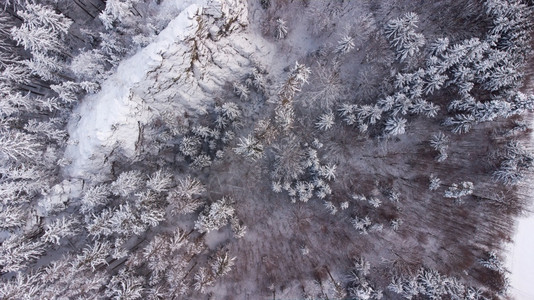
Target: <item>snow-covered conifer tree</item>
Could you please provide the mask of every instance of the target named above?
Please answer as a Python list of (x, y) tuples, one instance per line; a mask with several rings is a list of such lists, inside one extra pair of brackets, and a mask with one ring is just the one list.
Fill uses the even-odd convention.
[(285, 104), (278, 105), (275, 110), (275, 122), (278, 127), (283, 131), (287, 131), (291, 129), (294, 121), (295, 115), (293, 106), (289, 103), (285, 103)]
[(126, 271), (126, 269), (122, 269), (118, 274), (113, 276), (110, 281), (105, 292), (106, 296), (107, 296), (113, 299), (142, 299), (144, 290), (143, 285), (144, 281), (142, 277), (135, 276), (130, 272)]
[(332, 112), (328, 112), (323, 114), (319, 117), (319, 119), (315, 124), (318, 129), (325, 131), (331, 128), (334, 124), (334, 115)]
[(246, 137), (240, 138), (237, 147), (234, 148), (235, 153), (242, 155), (253, 160), (257, 160), (263, 156), (263, 146), (253, 135), (249, 135)]
[(456, 134), (460, 134), (469, 132), (476, 121), (474, 116), (470, 114), (458, 114), (453, 117), (447, 117), (443, 123), (445, 126), (449, 126), (452, 127), (452, 132)]
[(448, 157), (447, 150), (449, 146), (449, 138), (441, 132), (437, 132), (439, 133), (433, 135), (430, 140), (430, 144), (435, 150), (439, 152), (439, 154), (436, 158), (437, 162), (442, 162)]
[(212, 163), (210, 156), (203, 154), (199, 154), (201, 155), (196, 156), (193, 161), (191, 165), (194, 168), (201, 169), (207, 167), (209, 167)]
[(501, 261), (497, 256), (495, 252), (491, 251), (491, 252), (487, 253), (486, 258), (482, 259), (479, 259), (479, 263), (483, 266), (491, 270), (492, 270), (503, 273), (505, 269), (504, 265)]
[(73, 21), (61, 14), (56, 13), (51, 7), (45, 6), (38, 4), (25, 4), (24, 9), (17, 12), (20, 17), (24, 20), (24, 24), (31, 30), (42, 27), (45, 28), (55, 34), (67, 34), (68, 31), (73, 22)]
[(239, 96), (241, 100), (245, 101), (249, 99), (249, 96), (250, 92), (246, 86), (237, 82), (235, 82), (233, 83), (234, 93), (238, 96)]
[(210, 264), (211, 270), (214, 275), (214, 276), (218, 277), (226, 275), (232, 269), (236, 257), (229, 257), (228, 252), (224, 251), (219, 251), (216, 255), (212, 260)]
[(441, 55), (445, 53), (449, 47), (449, 40), (446, 36), (445, 38), (439, 38), (432, 42), (429, 46), (429, 50), (431, 54), (431, 55), (436, 56)]
[(194, 276), (194, 286), (195, 290), (202, 292), (200, 293), (205, 293), (208, 291), (205, 289), (214, 284), (214, 279), (213, 277), (208, 270), (204, 267), (200, 267), (197, 272)]
[(391, 45), (396, 49), (398, 59), (402, 62), (406, 60), (407, 58), (412, 57), (419, 53), (420, 49), (425, 44), (425, 39), (423, 35), (415, 32), (419, 18), (417, 14), (412, 12), (404, 15), (403, 17), (389, 21), (386, 25), (385, 30), (386, 37), (390, 40)]
[(172, 179), (173, 175), (168, 172), (160, 169), (152, 174), (147, 182), (147, 187), (159, 193), (167, 191), (172, 185), (173, 181)]
[(48, 55), (41, 52), (32, 52), (32, 58), (28, 60), (24, 61), (25, 65), (31, 70), (33, 74), (37, 75), (43, 79), (43, 80), (56, 81), (58, 80), (58, 74), (63, 68), (63, 63), (54, 56)]
[(102, 81), (105, 74), (105, 70), (106, 64), (104, 55), (97, 50), (89, 50), (91, 51), (86, 51), (79, 54), (73, 58), (70, 64), (70, 68), (76, 77), (81, 80), (94, 81), (98, 82)]
[(179, 148), (183, 155), (192, 157), (196, 157), (199, 153), (200, 152), (201, 142), (199, 138), (198, 137), (184, 136), (180, 144)]
[(195, 229), (202, 233), (220, 229), (222, 226), (226, 225), (235, 214), (234, 209), (229, 203), (229, 201), (227, 198), (223, 198), (206, 207), (206, 208), (199, 216), (195, 224)]
[(278, 39), (285, 39), (288, 34), (288, 28), (285, 21), (281, 18), (277, 18), (276, 20), (275, 37)]
[(75, 236), (78, 232), (77, 227), (79, 223), (76, 219), (62, 217), (57, 219), (50, 223), (46, 225), (45, 233), (42, 237), (43, 242), (48, 243), (53, 243), (59, 245), (62, 238)]
[(26, 212), (19, 206), (4, 205), (0, 205), (0, 229), (4, 230), (9, 229), (13, 229), (18, 228), (24, 225), (26, 220)]
[(40, 241), (32, 241), (19, 235), (13, 234), (0, 245), (0, 264), (2, 272), (15, 272), (24, 269), (31, 263), (40, 258), (45, 252), (44, 243)]
[(85, 213), (93, 210), (96, 206), (105, 205), (109, 200), (108, 198), (110, 194), (110, 188), (107, 184), (102, 184), (91, 187), (83, 193), (81, 200), (81, 207), (80, 209), (82, 213)]
[(499, 156), (502, 160), (499, 167), (493, 174), (496, 179), (506, 184), (510, 184), (511, 185), (519, 183), (524, 177), (524, 172), (532, 168), (534, 164), (534, 158), (530, 152), (520, 143), (515, 141), (508, 142)]
[(32, 135), (27, 134), (12, 130), (10, 131), (0, 131), (0, 155), (7, 159), (17, 160), (22, 159), (36, 159), (41, 152), (41, 146)]
[(342, 37), (342, 38), (338, 43), (338, 44), (335, 50), (336, 52), (337, 53), (342, 54), (346, 54), (350, 52), (351, 50), (355, 48), (355, 45), (354, 40), (351, 36), (347, 35), (346, 35)]
[(264, 94), (266, 91), (267, 86), (266, 79), (264, 74), (265, 72), (261, 69), (257, 67), (255, 67), (252, 72), (252, 73), (248, 75), (247, 79), (245, 81), (246, 86), (250, 88), (254, 88), (258, 93)]
[(118, 195), (125, 197), (131, 194), (140, 188), (143, 183), (143, 177), (140, 171), (132, 170), (134, 171), (129, 171), (121, 173), (117, 179), (111, 184), (110, 188), (113, 194)]
[(113, 23), (117, 21), (122, 22), (129, 16), (134, 15), (134, 5), (140, 0), (110, 0), (106, 2), (106, 6), (99, 16), (100, 19), (106, 28), (109, 29), (113, 28)]
[(246, 233), (247, 231), (247, 226), (241, 223), (243, 222), (241, 221), (234, 215), (231, 219), (230, 221), (232, 232), (233, 232), (235, 237), (238, 239), (242, 238)]
[(429, 189), (430, 191), (434, 191), (438, 189), (440, 187), (441, 183), (441, 179), (436, 176), (435, 174), (431, 174), (429, 178)]
[(385, 133), (389, 135), (401, 135), (405, 133), (405, 128), (407, 120), (403, 118), (400, 118), (395, 117), (388, 119), (386, 122)]
[(169, 209), (173, 215), (180, 214), (185, 214), (192, 213), (204, 204), (203, 200), (196, 198), (200, 195), (205, 192), (205, 188), (198, 179), (189, 177), (189, 176), (183, 179), (179, 179), (178, 184), (176, 188), (170, 190), (167, 197), (167, 201), (169, 202)]
[(294, 67), (290, 70), (290, 75), (286, 81), (282, 86), (280, 90), (279, 95), (284, 99), (289, 100), (293, 99), (294, 95), (301, 90), (302, 86), (306, 83), (308, 83), (308, 79), (310, 75), (311, 70), (303, 64), (299, 64), (297, 60)]

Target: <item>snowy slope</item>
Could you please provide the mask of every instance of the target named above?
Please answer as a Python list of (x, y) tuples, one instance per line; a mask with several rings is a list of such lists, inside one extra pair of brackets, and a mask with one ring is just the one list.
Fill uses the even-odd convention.
[[(83, 177), (87, 174), (98, 172), (103, 166), (102, 159), (118, 144), (127, 156), (133, 156), (138, 135), (138, 122), (143, 122), (149, 118), (148, 112), (142, 108), (142, 101), (132, 93), (132, 89), (144, 82), (148, 73), (158, 67), (162, 61), (162, 54), (173, 45), (181, 42), (198, 28), (198, 23), (192, 18), (201, 8), (205, 1), (172, 1), (181, 12), (159, 35), (154, 42), (131, 57), (120, 63), (116, 72), (103, 83), (101, 91), (97, 94), (86, 97), (76, 112), (80, 117), (79, 121), (73, 120), (69, 126), (70, 144), (66, 151), (66, 155), (72, 162), (67, 171), (72, 177)], [(161, 9), (168, 9), (169, 4)]]

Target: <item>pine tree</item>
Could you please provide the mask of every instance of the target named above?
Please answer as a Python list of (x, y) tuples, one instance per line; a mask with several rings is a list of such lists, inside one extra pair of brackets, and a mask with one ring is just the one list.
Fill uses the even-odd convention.
[(127, 17), (133, 15), (134, 5), (140, 0), (106, 0), (106, 6), (99, 16), (100, 19), (106, 28), (106, 29), (112, 29), (115, 21), (122, 22), (126, 21)]
[(83, 194), (81, 200), (81, 207), (80, 209), (82, 213), (91, 212), (95, 207), (107, 204), (110, 199), (108, 198), (110, 194), (110, 188), (107, 184), (103, 184), (91, 187)]
[(424, 44), (425, 40), (423, 35), (415, 32), (419, 18), (417, 14), (412, 12), (406, 14), (401, 18), (395, 19), (390, 21), (386, 24), (385, 31), (386, 36), (390, 41), (391, 44), (395, 49), (397, 53), (397, 57), (402, 63), (408, 58), (412, 57), (419, 53), (420, 49)]
[(448, 50), (449, 46), (449, 40), (446, 36), (445, 38), (439, 38), (437, 39), (429, 45), (429, 51), (432, 56), (438, 56), (443, 54)]
[(482, 259), (479, 259), (479, 263), (486, 268), (495, 271), (502, 273), (504, 272), (504, 265), (497, 256), (495, 252), (489, 252), (486, 254), (486, 258)]
[(132, 273), (122, 269), (118, 274), (112, 277), (107, 287), (105, 294), (109, 297), (115, 299), (140, 299), (143, 297), (143, 293), (144, 289), (143, 286), (144, 281), (141, 277), (135, 276)]
[(238, 154), (242, 155), (253, 160), (257, 160), (263, 156), (263, 146), (254, 136), (250, 135), (244, 138), (240, 138), (237, 147), (234, 148), (234, 152)]
[(24, 9), (17, 12), (19, 16), (23, 18), (25, 24), (28, 28), (32, 30), (43, 27), (55, 34), (65, 35), (68, 31), (73, 22), (73, 21), (67, 18), (61, 14), (57, 14), (51, 7), (45, 6), (38, 4), (25, 4)]
[(154, 191), (159, 193), (167, 191), (171, 186), (173, 183), (173, 175), (168, 172), (164, 171), (160, 169), (152, 174), (146, 184), (148, 188)]
[(230, 206), (228, 198), (223, 198), (219, 200), (206, 207), (204, 211), (200, 214), (195, 224), (195, 229), (202, 233), (217, 230), (228, 223), (231, 217), (233, 217), (235, 213), (234, 208)]
[(295, 114), (293, 106), (289, 103), (284, 103), (282, 104), (277, 106), (275, 110), (275, 122), (278, 127), (283, 131), (288, 131), (292, 128), (295, 117)]
[(276, 21), (275, 37), (278, 39), (283, 39), (287, 37), (288, 33), (288, 28), (285, 21), (281, 18), (277, 18)]
[(242, 222), (235, 216), (231, 218), (230, 222), (232, 231), (234, 234), (235, 238), (239, 239), (243, 237), (246, 234), (247, 230), (247, 226), (242, 224)]
[(134, 171), (129, 171), (121, 173), (117, 179), (110, 185), (111, 190), (114, 195), (119, 195), (125, 197), (131, 195), (141, 187), (143, 183), (143, 177), (140, 171)]
[(39, 241), (31, 241), (24, 237), (13, 234), (0, 245), (0, 266), (2, 266), (2, 272), (15, 272), (23, 269), (38, 259), (45, 253), (44, 244)]
[(389, 135), (401, 135), (405, 133), (405, 128), (407, 120), (403, 118), (401, 118), (393, 117), (386, 121), (385, 133)]
[(200, 169), (211, 166), (212, 162), (210, 156), (203, 154), (201, 154), (194, 158), (194, 159), (191, 165), (193, 168)]
[(71, 62), (69, 67), (70, 69), (78, 79), (83, 80), (100, 82), (104, 79), (106, 66), (105, 57), (99, 50), (91, 50), (89, 51), (82, 52), (73, 58)]
[(444, 120), (443, 125), (452, 127), (452, 132), (456, 134), (460, 134), (469, 132), (476, 121), (474, 116), (470, 114), (458, 114), (453, 117), (449, 117)]
[(355, 48), (355, 45), (354, 40), (351, 36), (347, 35), (346, 35), (342, 37), (342, 38), (338, 43), (337, 48), (336, 46), (335, 52), (341, 54), (346, 54), (348, 53)]
[(41, 239), (46, 243), (53, 243), (61, 246), (60, 240), (63, 238), (75, 236), (78, 232), (77, 227), (79, 223), (75, 219), (62, 217), (63, 218), (59, 218), (48, 224), (46, 226), (45, 232)]
[(250, 92), (246, 86), (242, 84), (235, 82), (233, 84), (234, 93), (238, 96), (239, 96), (241, 100), (245, 101), (249, 99), (249, 96)]
[(31, 72), (27, 66), (22, 63), (17, 61), (17, 62), (5, 66), (5, 67), (0, 74), (0, 82), (10, 82), (18, 84), (29, 84), (30, 82)]
[(0, 205), (0, 229), (4, 230), (15, 229), (20, 227), (24, 225), (26, 221), (26, 211), (19, 206), (4, 205)]
[(17, 161), (21, 159), (24, 160), (31, 160), (36, 159), (41, 153), (41, 145), (39, 144), (34, 136), (16, 131), (12, 130), (10, 131), (6, 131), (0, 132), (0, 155), (4, 157), (4, 159), (8, 159)]
[(429, 189), (430, 191), (434, 191), (438, 189), (440, 187), (441, 183), (441, 179), (436, 176), (435, 174), (431, 174), (429, 178)]
[(195, 211), (205, 203), (197, 197), (205, 192), (205, 188), (198, 179), (189, 177), (183, 179), (179, 179), (178, 184), (176, 188), (170, 190), (167, 196), (167, 201), (169, 204), (169, 209), (173, 215), (180, 214), (186, 214), (191, 213)]
[(233, 265), (236, 257), (230, 257), (228, 256), (228, 252), (224, 251), (225, 252), (219, 251), (210, 263), (211, 271), (214, 276), (218, 277), (226, 275), (229, 271), (231, 271)]
[(200, 267), (197, 272), (194, 276), (194, 282), (195, 280), (194, 286), (195, 290), (199, 291), (202, 293), (206, 293), (207, 291), (206, 289), (210, 286), (214, 284), (214, 280), (213, 277), (205, 267)]
[(294, 67), (290, 70), (290, 74), (288, 78), (281, 88), (279, 94), (283, 99), (289, 100), (293, 99), (294, 95), (301, 90), (302, 86), (307, 83), (311, 72), (309, 68), (302, 64), (299, 64), (297, 60)]
[(200, 151), (201, 143), (200, 139), (198, 137), (184, 136), (180, 144), (179, 148), (183, 155), (187, 156), (194, 157), (198, 155)]
[(58, 81), (58, 74), (63, 70), (63, 64), (54, 56), (48, 55), (41, 52), (33, 52), (31, 59), (24, 61), (25, 65), (33, 72), (31, 73), (40, 77), (44, 80), (51, 81)]
[(328, 112), (323, 114), (319, 117), (319, 119), (315, 124), (318, 129), (325, 131), (331, 129), (334, 124), (334, 115), (332, 112)]
[(505, 184), (512, 185), (519, 183), (523, 179), (525, 171), (531, 169), (534, 164), (534, 158), (526, 148), (520, 143), (515, 141), (508, 142), (499, 156), (502, 160), (497, 170), (493, 174), (494, 177)]

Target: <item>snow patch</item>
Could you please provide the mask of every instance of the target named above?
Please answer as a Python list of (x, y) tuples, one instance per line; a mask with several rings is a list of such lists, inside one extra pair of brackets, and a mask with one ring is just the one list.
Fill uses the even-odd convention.
[(515, 234), (513, 238), (514, 243), (508, 246), (508, 254), (506, 258), (506, 267), (511, 272), (510, 276), (511, 286), (510, 293), (516, 300), (529, 300), (534, 299), (534, 291), (531, 284), (534, 282), (534, 258), (533, 254), (534, 244), (534, 215), (527, 216), (529, 217), (519, 219)]

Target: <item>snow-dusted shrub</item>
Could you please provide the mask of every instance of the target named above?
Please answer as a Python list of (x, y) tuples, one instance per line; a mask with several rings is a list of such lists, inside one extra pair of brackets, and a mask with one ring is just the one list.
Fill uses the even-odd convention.
[(431, 174), (429, 178), (429, 189), (430, 191), (434, 191), (438, 189), (440, 187), (441, 183), (441, 179), (436, 176), (435, 174)]
[(454, 199), (458, 203), (463, 203), (463, 197), (469, 195), (473, 193), (474, 184), (473, 183), (468, 181), (464, 181), (459, 184), (454, 183), (445, 191), (444, 196), (446, 198), (450, 198)]

